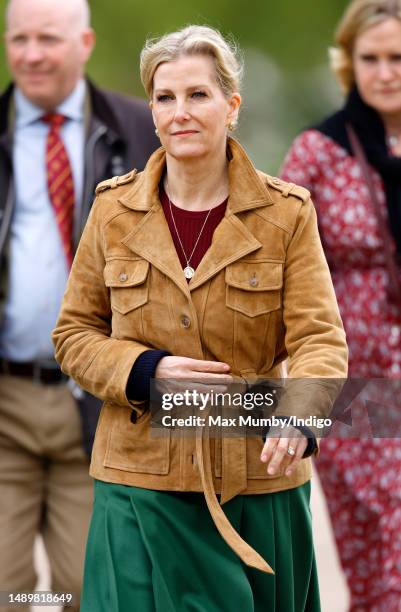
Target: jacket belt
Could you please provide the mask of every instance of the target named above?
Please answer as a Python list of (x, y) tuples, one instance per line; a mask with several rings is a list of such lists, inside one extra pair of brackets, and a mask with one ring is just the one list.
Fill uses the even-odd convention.
[[(209, 426), (198, 427), (196, 434), (196, 449), (198, 466), (207, 505), (213, 520), (220, 534), (229, 546), (247, 566), (255, 568), (267, 573), (274, 574), (273, 570), (270, 566), (257, 551), (244, 541), (228, 520), (219, 503), (214, 488), (211, 464)], [(242, 437), (231, 437), (224, 436), (222, 440), (222, 483), (221, 504), (245, 490), (247, 485), (246, 464), (246, 439)], [(237, 487), (227, 479), (229, 463), (231, 474), (235, 463), (235, 483), (239, 483)]]

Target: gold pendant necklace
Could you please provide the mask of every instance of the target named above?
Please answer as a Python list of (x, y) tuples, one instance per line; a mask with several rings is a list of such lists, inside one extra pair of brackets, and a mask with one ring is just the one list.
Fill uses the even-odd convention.
[[(166, 194), (168, 199), (170, 211), (174, 227), (186, 264), (183, 270), (184, 275), (187, 280), (189, 280), (195, 275), (195, 270), (190, 264), (192, 258), (198, 244), (200, 238), (205, 227), (210, 214), (213, 209), (209, 209), (197, 238), (195, 244), (188, 259), (185, 251), (178, 231), (173, 213), (172, 206), (169, 196), (166, 189)], [(168, 188), (168, 185), (165, 186)]]

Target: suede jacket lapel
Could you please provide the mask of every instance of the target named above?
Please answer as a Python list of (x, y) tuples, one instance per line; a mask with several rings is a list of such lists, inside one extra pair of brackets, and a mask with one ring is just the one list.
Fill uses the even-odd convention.
[[(225, 216), (215, 231), (212, 242), (189, 284), (185, 279), (159, 199), (159, 184), (165, 168), (165, 152), (163, 148), (158, 149), (151, 157), (144, 171), (125, 195), (120, 198), (120, 203), (129, 208), (146, 213), (141, 221), (122, 241), (127, 247), (148, 261), (171, 279), (185, 294), (200, 286), (227, 265), (260, 248), (261, 244), (240, 219), (240, 214), (253, 209), (273, 204), (270, 193), (242, 148), (236, 141), (230, 138), (227, 146), (229, 182), (229, 197)], [(149, 241), (149, 236), (154, 236), (154, 240)]]

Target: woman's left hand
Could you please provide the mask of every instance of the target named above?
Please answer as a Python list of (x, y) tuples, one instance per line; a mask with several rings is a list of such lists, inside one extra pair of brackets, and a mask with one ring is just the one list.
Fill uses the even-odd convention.
[[(271, 429), (264, 445), (261, 455), (261, 461), (266, 464), (268, 474), (272, 475), (285, 470), (285, 475), (289, 476), (302, 458), (307, 446), (307, 438), (298, 430), (290, 426), (280, 429)], [(277, 436), (273, 437), (276, 432)]]

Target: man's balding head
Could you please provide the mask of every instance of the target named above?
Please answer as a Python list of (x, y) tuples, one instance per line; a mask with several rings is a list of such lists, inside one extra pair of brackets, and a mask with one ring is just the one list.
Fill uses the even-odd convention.
[(9, 67), (16, 84), (28, 99), (45, 110), (53, 110), (70, 94), (84, 73), (85, 65), (90, 56), (94, 43), (94, 34), (89, 25), (90, 17), (88, 3), (84, 0), (9, 0), (6, 10), (6, 28), (5, 37), (7, 56)]
[[(76, 28), (80, 30), (83, 30), (90, 27), (90, 9), (87, 0), (68, 0), (64, 3), (60, 2), (60, 0), (49, 0), (46, 2), (41, 2), (42, 6), (46, 6), (51, 10), (54, 8), (58, 10), (62, 9), (66, 9), (65, 12)], [(6, 7), (5, 16), (6, 31), (9, 26), (9, 21), (13, 16), (13, 10), (17, 10), (22, 7), (24, 11), (28, 8), (33, 9), (34, 0), (8, 0)], [(63, 4), (66, 6), (61, 6)]]

